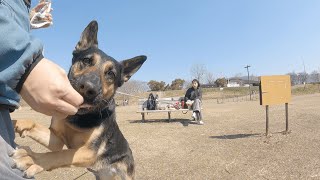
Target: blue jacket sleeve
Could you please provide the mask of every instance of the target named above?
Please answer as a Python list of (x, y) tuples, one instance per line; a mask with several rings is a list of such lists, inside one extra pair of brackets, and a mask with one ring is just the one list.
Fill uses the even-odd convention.
[(0, 71), (0, 105), (7, 105), (15, 107), (18, 107), (20, 98), (19, 93), (25, 80), (32, 69), (43, 57), (42, 54), (43, 47), (41, 41), (31, 36), (30, 32), (30, 28), (28, 8), (24, 5), (23, 1), (10, 1), (0, 0)]

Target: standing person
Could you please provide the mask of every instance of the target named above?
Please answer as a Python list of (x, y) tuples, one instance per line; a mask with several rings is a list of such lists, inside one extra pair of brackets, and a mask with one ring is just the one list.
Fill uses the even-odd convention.
[(79, 107), (83, 102), (82, 96), (74, 90), (70, 83), (64, 70), (53, 62), (43, 57), (42, 53), (43, 49), (42, 44), (39, 39), (33, 37), (30, 33), (30, 21), (29, 16), (30, 0), (0, 0), (0, 175), (0, 179), (17, 180), (23, 179), (23, 172), (17, 169), (12, 168), (14, 164), (13, 160), (9, 157), (13, 152), (16, 147), (14, 140), (15, 135), (9, 112), (12, 112), (19, 107), (20, 96), (35, 110), (39, 112), (50, 116), (54, 115), (62, 118), (76, 113)]
[(197, 119), (198, 124), (203, 125), (201, 109), (202, 92), (201, 90), (199, 81), (197, 79), (193, 79), (192, 82), (192, 87), (187, 90), (185, 96), (185, 101), (187, 105), (192, 107), (193, 111), (193, 117), (196, 121)]

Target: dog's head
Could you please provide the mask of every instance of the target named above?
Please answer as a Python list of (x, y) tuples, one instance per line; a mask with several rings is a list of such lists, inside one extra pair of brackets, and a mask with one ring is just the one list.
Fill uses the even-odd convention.
[(98, 48), (97, 34), (98, 30), (98, 25), (96, 21), (91, 21), (82, 34), (80, 40), (77, 44), (73, 53), (72, 65), (68, 75), (70, 82), (74, 89), (82, 95), (84, 99), (84, 103), (88, 105), (87, 108), (80, 109), (82, 113), (86, 113), (95, 109), (101, 109), (108, 105), (111, 99), (112, 100), (117, 88), (130, 79), (133, 74), (137, 72), (142, 65), (146, 60), (146, 56), (139, 56), (119, 62), (106, 54)]

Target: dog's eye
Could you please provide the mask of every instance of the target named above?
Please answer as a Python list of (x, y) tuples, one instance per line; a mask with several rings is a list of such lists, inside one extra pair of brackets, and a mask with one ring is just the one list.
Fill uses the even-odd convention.
[(92, 66), (93, 64), (92, 59), (90, 58), (84, 58), (82, 61), (83, 64), (87, 66)]
[(111, 80), (112, 82), (115, 77), (115, 75), (113, 71), (110, 70), (106, 72), (106, 76), (107, 80), (111, 82)]
[(91, 58), (83, 58), (83, 60), (82, 58), (80, 62), (79, 60), (79, 67), (78, 65), (79, 69), (80, 70), (84, 69), (84, 68), (89, 66), (93, 66), (93, 62)]
[(107, 71), (106, 74), (109, 78), (110, 77), (114, 78), (115, 76), (114, 72), (110, 70), (111, 71)]

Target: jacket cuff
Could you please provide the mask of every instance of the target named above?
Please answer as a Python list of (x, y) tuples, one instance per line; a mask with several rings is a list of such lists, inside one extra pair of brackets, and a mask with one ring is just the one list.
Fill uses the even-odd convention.
[(15, 89), (19, 94), (25, 81), (33, 69), (44, 57), (41, 52), (34, 60), (33, 63), (32, 63), (26, 68), (25, 72), (22, 76), (17, 85)]

